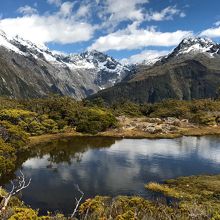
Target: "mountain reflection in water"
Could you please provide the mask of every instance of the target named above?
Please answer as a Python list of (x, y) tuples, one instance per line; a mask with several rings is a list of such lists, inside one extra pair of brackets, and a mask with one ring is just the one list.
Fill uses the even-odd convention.
[(86, 198), (98, 195), (108, 195), (113, 196), (120, 195), (134, 195), (149, 196), (149, 192), (144, 189), (144, 184), (150, 181), (162, 181), (166, 179), (191, 175), (220, 173), (220, 137), (184, 137), (170, 140), (166, 139), (151, 140), (145, 139), (119, 139), (99, 137), (76, 137), (61, 140), (39, 145), (29, 155), (25, 155), (26, 161), (23, 163), (22, 168), (25, 175), (32, 178), (31, 186), (23, 192), (23, 200), (34, 208), (40, 208), (41, 212), (59, 210), (65, 213), (69, 213), (73, 210), (74, 204), (74, 198), (77, 193), (74, 188), (74, 184), (78, 184), (84, 193)]

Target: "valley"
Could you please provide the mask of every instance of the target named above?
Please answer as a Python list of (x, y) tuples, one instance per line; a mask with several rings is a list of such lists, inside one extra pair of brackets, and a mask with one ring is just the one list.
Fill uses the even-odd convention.
[[(68, 219), (73, 211), (72, 204), (74, 196), (79, 196), (79, 192), (73, 186), (77, 183), (83, 191), (83, 200), (79, 207), (78, 219), (83, 219), (87, 215), (92, 219), (102, 218), (111, 215), (117, 217), (134, 215), (138, 208), (138, 217), (149, 216), (154, 219), (168, 219), (172, 216), (178, 216), (184, 219), (191, 219), (192, 214), (201, 219), (212, 218), (217, 219), (219, 203), (218, 198), (219, 174), (219, 120), (220, 104), (219, 100), (206, 99), (190, 101), (168, 100), (153, 104), (149, 103), (140, 105), (135, 103), (126, 102), (110, 105), (99, 99), (91, 101), (77, 101), (69, 97), (55, 96), (46, 98), (25, 100), (21, 99), (0, 98), (0, 150), (1, 185), (9, 191), (11, 187), (10, 181), (15, 181), (21, 169), (27, 181), (31, 177), (31, 183), (22, 193), (22, 200), (32, 208), (25, 206), (14, 196), (6, 210), (2, 212), (2, 217), (11, 215), (14, 219), (23, 216), (38, 219)], [(195, 175), (192, 179), (203, 178), (211, 178), (204, 185), (200, 186), (204, 193), (208, 190), (209, 195), (204, 203), (196, 194), (189, 200), (187, 192), (182, 192), (182, 188), (175, 188), (174, 193), (171, 187), (156, 184), (171, 178)], [(177, 202), (172, 205), (162, 196), (155, 195), (151, 190), (162, 193)], [(109, 203), (113, 203), (116, 210), (124, 207), (119, 213), (112, 212), (107, 208)], [(201, 177), (197, 176), (206, 173), (214, 175), (209, 177)], [(163, 218), (161, 210), (165, 210), (167, 217)], [(179, 194), (185, 196), (179, 200)], [(39, 181), (45, 183), (39, 186)], [(161, 199), (159, 202), (153, 198)], [(183, 184), (189, 184), (186, 180)], [(95, 174), (95, 178), (91, 177)]]

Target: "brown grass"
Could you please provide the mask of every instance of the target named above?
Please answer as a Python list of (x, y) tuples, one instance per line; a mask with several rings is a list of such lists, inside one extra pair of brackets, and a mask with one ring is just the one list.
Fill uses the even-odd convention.
[(29, 138), (30, 142), (29, 141), (29, 146), (37, 145), (37, 144), (49, 142), (52, 140), (57, 140), (63, 138), (74, 137), (79, 136), (83, 136), (82, 134), (75, 132), (68, 132), (64, 133), (50, 134), (48, 134), (38, 136), (34, 136)]

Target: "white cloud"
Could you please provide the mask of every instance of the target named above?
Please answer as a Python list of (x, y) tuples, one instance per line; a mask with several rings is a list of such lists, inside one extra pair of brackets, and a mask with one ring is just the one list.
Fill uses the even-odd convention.
[(169, 6), (160, 11), (152, 11), (147, 8), (144, 4), (150, 3), (149, 2), (149, 0), (106, 0), (103, 8), (97, 12), (99, 16), (102, 20), (102, 27), (108, 28), (111, 27), (110, 31), (112, 32), (113, 29), (119, 24), (124, 21), (129, 21), (136, 22), (134, 21), (143, 22), (154, 20), (155, 21), (172, 20), (174, 16), (178, 16), (182, 18), (186, 16), (186, 14), (175, 6)]
[(187, 17), (186, 16), (185, 12), (180, 12), (180, 14), (179, 14), (181, 18)]
[(153, 11), (155, 12), (150, 12), (146, 14), (145, 19), (148, 21), (154, 20), (155, 21), (172, 20), (175, 15), (179, 15), (181, 17), (185, 17), (185, 13), (180, 11), (180, 10), (175, 7), (177, 6), (170, 6), (165, 8), (159, 12)]
[(125, 58), (120, 61), (125, 64), (130, 64), (141, 63), (145, 61), (147, 63), (153, 63), (158, 60), (159, 57), (167, 55), (169, 52), (170, 51), (166, 51), (150, 50), (145, 50), (141, 52), (141, 53), (130, 56), (129, 58)]
[(179, 30), (172, 32), (160, 32), (155, 30), (155, 28), (143, 29), (139, 29), (137, 28), (138, 24), (133, 23), (133, 24), (128, 27), (128, 28), (124, 30), (120, 30), (98, 38), (89, 48), (90, 49), (96, 49), (100, 51), (116, 50), (135, 49), (142, 48), (148, 46), (172, 46), (176, 45), (185, 37), (192, 35), (192, 32)]
[(76, 17), (85, 17), (89, 15), (90, 10), (90, 6), (88, 5), (81, 5), (78, 10), (76, 14)]
[(213, 24), (216, 26), (220, 26), (220, 21), (218, 21)]
[(120, 22), (121, 21), (130, 20), (134, 21), (135, 20), (139, 20), (139, 21), (144, 19), (144, 14), (140, 6), (141, 4), (148, 3), (148, 0), (107, 0), (106, 3), (106, 9), (105, 13), (111, 14), (110, 15), (109, 21), (116, 22), (116, 21)]
[(50, 42), (55, 42), (64, 44), (68, 43), (72, 43), (86, 41), (90, 39), (93, 35), (94, 27), (87, 23), (75, 21), (75, 19), (71, 17), (63, 17), (58, 14), (49, 15), (45, 16), (35, 15), (21, 17), (4, 19), (0, 20), (0, 29), (4, 30), (9, 36), (13, 36), (18, 35), (24, 38), (33, 42), (42, 44)]
[(26, 5), (25, 6), (18, 8), (17, 11), (22, 14), (27, 15), (34, 14), (38, 13), (37, 9), (34, 8), (30, 6)]
[(215, 27), (207, 29), (201, 32), (200, 35), (203, 36), (210, 37), (211, 38), (220, 37), (220, 26), (216, 27)]
[[(186, 15), (174, 6), (170, 6), (158, 12), (156, 11), (149, 11), (145, 6), (150, 0), (107, 0), (103, 1), (99, 0), (68, 0), (64, 1), (60, 0), (45, 0), (49, 4), (57, 5), (57, 11), (52, 13), (48, 11), (41, 15), (37, 13), (37, 9), (26, 5), (17, 10), (24, 15), (16, 18), (0, 18), (0, 29), (3, 29), (8, 35), (13, 36), (18, 35), (33, 42), (42, 44), (52, 42), (61, 43), (63, 44), (81, 42), (90, 40), (93, 36), (94, 32), (98, 30), (106, 35), (98, 38), (91, 46), (89, 49), (96, 49), (101, 51), (131, 49), (143, 48), (147, 46), (171, 46), (175, 45), (186, 36), (190, 35), (192, 32), (179, 30), (172, 32), (161, 32), (153, 28), (143, 29), (145, 28), (139, 28), (140, 25), (146, 25), (147, 21), (153, 20), (158, 21), (173, 19), (174, 16), (184, 17)], [(122, 22), (126, 25), (126, 21), (132, 22), (132, 25), (128, 25), (128, 27), (122, 30), (114, 29)], [(100, 14), (101, 22), (94, 15), (95, 13)]]
[(60, 6), (62, 2), (61, 0), (48, 0), (47, 1), (49, 4), (53, 4), (57, 6)]
[(75, 3), (71, 2), (67, 1), (68, 2), (64, 2), (60, 7), (60, 14), (64, 16), (70, 16), (71, 15), (74, 4)]

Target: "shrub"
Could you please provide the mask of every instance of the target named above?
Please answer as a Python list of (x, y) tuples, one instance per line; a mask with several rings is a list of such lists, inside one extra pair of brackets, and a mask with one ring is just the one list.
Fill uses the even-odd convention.
[(50, 119), (52, 119), (56, 121), (59, 120), (64, 119), (69, 122), (74, 118), (76, 110), (81, 108), (82, 104), (69, 97), (51, 96), (50, 97), (42, 99), (35, 99), (28, 101), (24, 101), (23, 103), (26, 107), (28, 109), (39, 114), (40, 115), (44, 115), (42, 114), (48, 115)]
[(18, 100), (6, 98), (7, 97), (0, 97), (0, 110), (3, 109), (21, 109), (25, 107), (23, 105), (22, 107), (22, 103), (21, 105)]
[(133, 117), (137, 117), (142, 115), (142, 113), (139, 105), (131, 102), (127, 101), (128, 102), (116, 103), (111, 106), (112, 111), (113, 109), (114, 114), (118, 116), (119, 115), (125, 115)]
[(46, 119), (42, 121), (42, 127), (43, 125), (45, 129), (45, 133), (54, 133), (58, 132), (58, 128), (57, 124), (54, 120), (50, 119)]
[(8, 109), (0, 111), (0, 120), (6, 120), (12, 123), (13, 124), (18, 124), (18, 122), (23, 121), (25, 121), (26, 118), (31, 118), (31, 119), (37, 116), (37, 114), (33, 112), (28, 111), (19, 109)]
[(14, 163), (15, 163), (16, 158), (15, 153), (15, 149), (10, 146), (12, 145), (8, 144), (6, 144), (0, 137), (0, 177), (3, 174), (5, 174), (12, 171), (15, 167)]
[(21, 219), (25, 220), (23, 219), (28, 220), (36, 220), (40, 218), (38, 218), (38, 214), (35, 210), (28, 208), (15, 208), (14, 212), (16, 212), (8, 219), (11, 220), (23, 220)]
[(215, 115), (211, 114), (208, 114), (207, 112), (198, 111), (200, 112), (198, 112), (192, 117), (192, 121), (198, 124), (209, 126), (211, 126), (216, 125), (217, 121), (217, 117)]
[(17, 125), (13, 125), (10, 123), (6, 121), (0, 121), (0, 135), (5, 142), (8, 143), (12, 144), (12, 146), (16, 148), (16, 151), (18, 151), (22, 150), (25, 145), (27, 144), (29, 135), (24, 131), (23, 131), (21, 127)]
[(84, 108), (80, 113), (77, 118), (76, 126), (76, 130), (79, 132), (91, 133), (94, 134), (98, 132), (104, 131), (108, 128), (116, 126), (116, 122), (117, 122), (116, 118), (109, 112), (108, 111), (95, 108)]
[(39, 135), (44, 134), (45, 130), (45, 127), (39, 122), (35, 120), (31, 122), (28, 126), (28, 130), (31, 135)]

